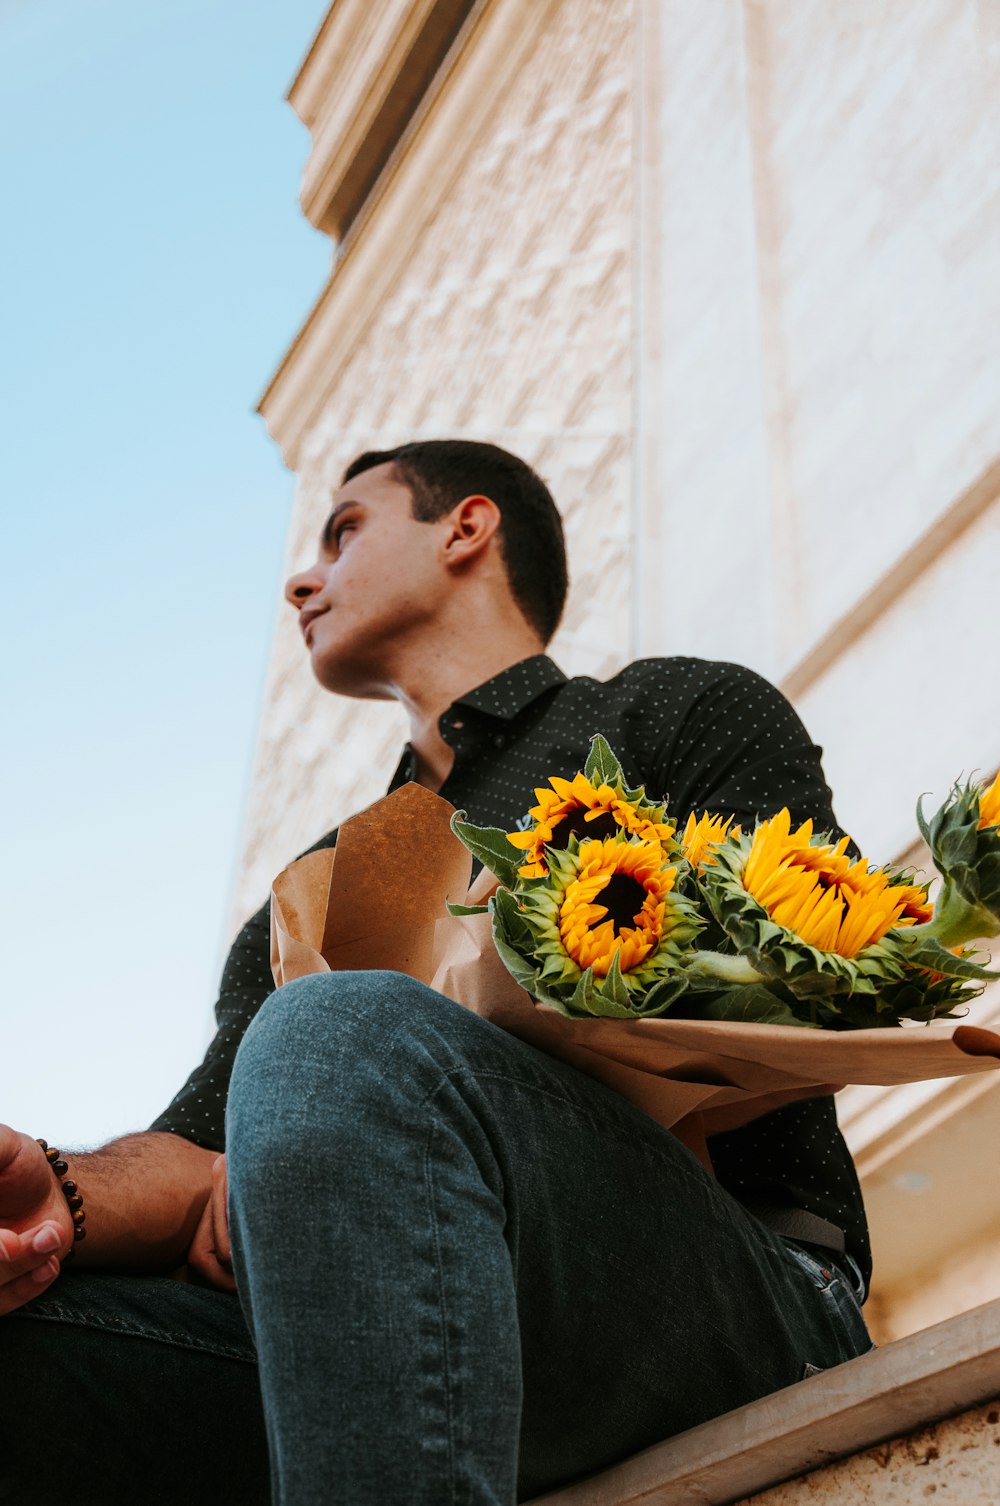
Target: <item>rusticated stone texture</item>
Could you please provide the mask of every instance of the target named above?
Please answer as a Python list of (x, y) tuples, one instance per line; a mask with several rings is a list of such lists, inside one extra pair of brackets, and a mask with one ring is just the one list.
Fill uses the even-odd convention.
[(925, 1506), (995, 1506), (1000, 1497), (1000, 1400), (930, 1426), (747, 1498), (734, 1506), (875, 1506)]
[[(330, 494), (347, 462), (358, 452), (415, 437), (464, 436), (500, 443), (522, 455), (543, 474), (565, 513), (573, 574), (572, 599), (554, 651), (572, 671), (604, 673), (626, 659), (630, 556), (631, 222), (631, 4), (565, 0), (528, 67), (517, 77), (430, 232), (415, 246), (403, 277), (379, 310), (307, 444), (290, 535), (289, 568), (311, 560)], [(382, 794), (404, 737), (402, 723), (393, 708), (326, 697), (315, 688), (290, 614), (278, 621), (247, 817), (245, 847), (233, 908), (233, 923), (261, 901), (276, 870), (338, 820)]]

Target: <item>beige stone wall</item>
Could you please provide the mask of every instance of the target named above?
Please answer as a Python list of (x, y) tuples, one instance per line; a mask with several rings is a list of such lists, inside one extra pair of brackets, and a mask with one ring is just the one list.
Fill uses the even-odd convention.
[[(991, 771), (1000, 763), (1000, 720), (974, 651), (1000, 547), (1000, 10), (967, 0), (847, 0), (833, 7), (772, 0), (706, 7), (693, 0), (652, 0), (643, 8), (645, 136), (641, 249), (649, 338), (639, 374), (644, 504), (659, 545), (648, 563), (641, 647), (748, 659), (786, 685), (826, 752), (841, 819), (880, 857), (898, 855), (915, 837), (912, 798), (924, 788), (942, 793), (961, 768)], [(703, 575), (687, 576), (683, 564), (698, 559), (734, 603), (730, 613), (694, 611)], [(666, 553), (677, 561), (680, 585), (656, 601), (654, 561)], [(951, 692), (946, 711), (930, 687), (940, 674)]]
[[(286, 563), (305, 564), (342, 466), (362, 448), (448, 433), (497, 441), (524, 455), (548, 480), (567, 515), (573, 591), (555, 652), (570, 672), (604, 673), (638, 653), (691, 653), (746, 661), (784, 685), (822, 745), (841, 820), (880, 862), (917, 852), (912, 801), (924, 789), (941, 797), (958, 772), (1000, 765), (1000, 723), (989, 626), (1000, 535), (1000, 9), (970, 0), (839, 0), (836, 6), (757, 0), (482, 0), (347, 239), (330, 283), (266, 394), (262, 411), (300, 480)], [(973, 1100), (945, 1084), (908, 1090), (848, 1089), (841, 1111), (865, 1181), (887, 1277), (872, 1306), (887, 1335), (993, 1296), (987, 1252), (1000, 1236), (1000, 1190), (960, 1161), (999, 1110), (992, 1085)], [(277, 624), (232, 921), (259, 903), (275, 870), (332, 824), (381, 793), (399, 750), (403, 728), (393, 708), (332, 700), (315, 690), (289, 613)], [(346, 90), (378, 86), (378, 27), (351, 32)], [(431, 10), (426, 0), (371, 0), (396, 40)], [(317, 186), (330, 177), (330, 142), (318, 130), (307, 170), (310, 215), (322, 222)], [(317, 89), (335, 87), (340, 53), (332, 45), (300, 90), (321, 118)], [(908, 1193), (933, 1162), (933, 1197)], [(368, 10), (339, 7), (345, 31)], [(319, 41), (336, 32), (336, 6)]]
[(761, 72), (760, 158), (768, 180), (770, 256), (773, 260), (774, 358), (788, 402), (788, 486), (797, 503), (796, 564), (803, 588), (796, 593), (790, 658), (796, 657), (873, 588), (915, 541), (996, 458), (1000, 431), (996, 329), (984, 314), (997, 313), (997, 173), (1000, 11), (972, 0), (884, 0), (805, 8), (787, 2), (747, 7), (748, 42)]
[[(366, 323), (363, 338), (339, 367), (332, 392), (303, 443), (288, 562), (295, 569), (314, 557), (316, 537), (343, 468), (357, 452), (418, 437), (465, 436), (499, 443), (522, 455), (542, 473), (565, 511), (573, 576), (572, 598), (554, 652), (574, 670), (602, 673), (626, 658), (630, 565), (632, 15), (630, 5), (596, 0), (566, 0), (553, 6), (532, 54), (512, 74), (474, 140), (463, 142), (462, 172), (426, 230), (418, 236), (389, 196), (380, 209), (407, 243), (405, 265)], [(401, 721), (393, 708), (335, 700), (316, 691), (290, 613), (277, 624), (234, 914), (258, 903), (276, 869), (343, 816), (382, 794), (402, 743)], [(506, 56), (497, 54), (489, 66), (503, 71)], [(348, 256), (363, 255), (363, 236)]]

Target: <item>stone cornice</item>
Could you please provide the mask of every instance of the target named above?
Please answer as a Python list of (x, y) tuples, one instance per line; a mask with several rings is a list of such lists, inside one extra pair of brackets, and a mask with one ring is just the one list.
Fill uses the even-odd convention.
[(288, 94), (289, 101), (313, 136), (312, 148), (303, 173), (300, 198), (304, 213), (317, 228), (341, 239), (398, 142), (474, 4), (472, 0), (339, 0), (329, 11)]
[(328, 283), (260, 400), (259, 409), (289, 468), (297, 470), (302, 440), (326, 403), (344, 365), (362, 339), (368, 325), (460, 171), (503, 94), (548, 23), (559, 0), (506, 0), (500, 5), (487, 3), (473, 13), (460, 40), (462, 66), (451, 66), (440, 87), (430, 92), (400, 149), (393, 154), (365, 208), (365, 216), (345, 245)]

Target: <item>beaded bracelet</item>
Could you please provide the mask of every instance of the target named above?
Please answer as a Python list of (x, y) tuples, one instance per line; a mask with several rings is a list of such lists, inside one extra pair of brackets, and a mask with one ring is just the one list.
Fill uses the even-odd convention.
[[(68, 1164), (58, 1149), (49, 1147), (44, 1139), (38, 1138), (37, 1142), (42, 1149), (54, 1173), (59, 1179), (62, 1190), (67, 1200), (74, 1226), (74, 1241), (78, 1242), (87, 1236), (84, 1226), (86, 1216), (83, 1207), (83, 1198), (75, 1181), (65, 1176), (69, 1169)], [(75, 1256), (75, 1243), (61, 1260), (63, 1264)]]

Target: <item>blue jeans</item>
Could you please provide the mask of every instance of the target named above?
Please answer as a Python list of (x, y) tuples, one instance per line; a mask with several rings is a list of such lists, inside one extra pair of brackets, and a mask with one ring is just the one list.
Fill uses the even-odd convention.
[[(80, 1360), (58, 1408), (68, 1414), (67, 1438), (80, 1437), (80, 1413), (99, 1404), (134, 1425), (137, 1394), (150, 1414), (148, 1478), (155, 1478), (163, 1408), (171, 1407), (167, 1442), (190, 1472), (184, 1502), (267, 1501), (264, 1432), (274, 1501), (282, 1506), (511, 1503), (538, 1494), (872, 1347), (848, 1281), (835, 1268), (774, 1235), (737, 1204), (672, 1136), (610, 1090), (400, 974), (348, 973), (305, 978), (273, 994), (251, 1024), (234, 1064), (227, 1119), (231, 1235), (245, 1329), (234, 1298), (168, 1281), (67, 1274), (41, 1299), (0, 1322), (0, 1367), (44, 1353), (50, 1379), (73, 1348), (68, 1329), (124, 1356), (98, 1370), (100, 1394)], [(207, 1415), (217, 1458), (238, 1459), (239, 1494), (202, 1493)], [(21, 1420), (10, 1428), (15, 1455), (51, 1446), (51, 1432)], [(105, 1468), (90, 1446), (71, 1498), (81, 1503), (80, 1480)]]

